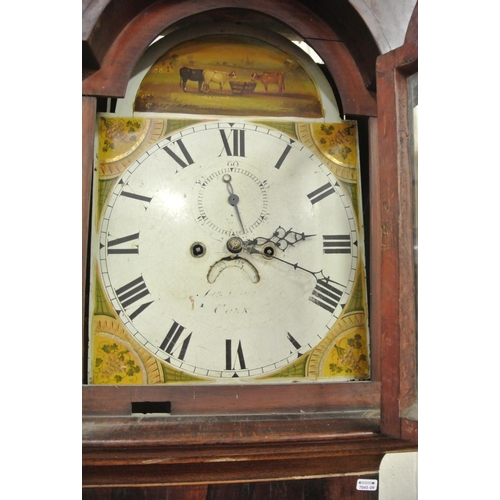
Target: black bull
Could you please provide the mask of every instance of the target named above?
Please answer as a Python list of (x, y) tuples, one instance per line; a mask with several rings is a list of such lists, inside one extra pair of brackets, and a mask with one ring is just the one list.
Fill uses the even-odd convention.
[(187, 67), (182, 67), (179, 72), (180, 74), (180, 85), (183, 91), (186, 92), (186, 84), (188, 80), (194, 81), (198, 82), (198, 91), (200, 91), (203, 83), (203, 69), (194, 69)]

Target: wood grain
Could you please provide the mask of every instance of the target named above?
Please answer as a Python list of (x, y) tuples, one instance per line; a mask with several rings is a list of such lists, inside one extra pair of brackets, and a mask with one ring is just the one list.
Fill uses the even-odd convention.
[(131, 402), (155, 401), (170, 402), (172, 415), (191, 415), (202, 414), (209, 415), (271, 413), (308, 413), (316, 411), (329, 411), (351, 409), (370, 411), (378, 409), (380, 398), (380, 382), (352, 382), (350, 383), (318, 383), (294, 384), (222, 386), (197, 385), (183, 386), (154, 385), (146, 386), (87, 386), (83, 392), (83, 410), (86, 415), (112, 415), (131, 416)]
[[(377, 184), (377, 203), (372, 209), (372, 218), (380, 227), (379, 241), (371, 248), (377, 273), (375, 280), (375, 297), (381, 314), (376, 319), (381, 345), (381, 430), (393, 436), (402, 436), (402, 416), (416, 401), (417, 374), (416, 369), (416, 340), (417, 332), (415, 304), (415, 280), (413, 256), (411, 171), (409, 153), (408, 104), (407, 77), (418, 71), (418, 48), (416, 44), (416, 33), (418, 21), (418, 3), (413, 15), (405, 42), (403, 46), (380, 57), (377, 62), (378, 126), (378, 140), (379, 160), (377, 168), (373, 173)], [(404, 435), (417, 437), (415, 433), (406, 431)], [(411, 424), (406, 429), (416, 429)]]
[(83, 490), (82, 500), (377, 500), (379, 491), (372, 492), (356, 490), (357, 479), (378, 479), (377, 473), (369, 475), (354, 475), (313, 479), (265, 482), (252, 482), (183, 486), (156, 487), (146, 488), (87, 488)]

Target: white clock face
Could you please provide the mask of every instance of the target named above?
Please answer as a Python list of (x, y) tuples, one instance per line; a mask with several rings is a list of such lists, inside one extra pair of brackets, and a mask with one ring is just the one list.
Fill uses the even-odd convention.
[(356, 271), (358, 255), (357, 229), (351, 202), (330, 170), (304, 146), (281, 132), (251, 123), (210, 122), (193, 126), (160, 141), (128, 167), (117, 183), (104, 209), (99, 238), (99, 267), (105, 290), (124, 325), (133, 337), (154, 355), (179, 369), (195, 375), (223, 381), (262, 376), (292, 363), (320, 342), (336, 322), (350, 295)]

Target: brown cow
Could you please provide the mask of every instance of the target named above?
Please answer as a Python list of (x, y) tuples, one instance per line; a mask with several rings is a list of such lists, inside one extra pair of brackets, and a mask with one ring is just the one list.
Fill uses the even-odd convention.
[(259, 74), (255, 73), (251, 74), (252, 80), (256, 80), (260, 81), (264, 86), (266, 94), (267, 93), (269, 84), (278, 84), (278, 93), (281, 94), (285, 88), (283, 72), (277, 71), (275, 72), (264, 72)]

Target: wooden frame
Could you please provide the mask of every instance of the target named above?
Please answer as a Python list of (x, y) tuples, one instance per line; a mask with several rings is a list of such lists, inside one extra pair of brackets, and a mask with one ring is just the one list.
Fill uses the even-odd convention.
[(381, 411), (381, 429), (386, 433), (417, 441), (418, 425), (416, 418), (407, 418), (408, 413), (416, 413), (417, 396), (416, 343), (417, 334), (416, 327), (414, 260), (412, 226), (412, 192), (409, 121), (408, 116), (408, 78), (418, 72), (418, 4), (412, 16), (403, 46), (380, 57), (377, 62), (378, 102), (379, 165), (374, 188), (381, 207), (375, 215), (374, 225), (382, 229), (376, 233), (371, 243), (382, 250), (376, 256), (373, 272), (379, 279), (376, 286), (377, 308), (381, 313), (376, 315), (377, 327), (381, 333), (381, 353), (383, 364)]
[[(366, 89), (367, 71), (351, 54), (356, 52), (346, 45), (332, 27), (298, 1), (288, 0), (277, 11), (275, 1), (255, 0), (249, 13), (258, 21), (277, 17), (307, 40), (323, 59), (337, 84), (344, 113), (356, 117), (371, 117), (369, 127), (371, 184), (371, 235), (372, 287), (371, 320), (373, 363), (372, 381), (346, 384), (319, 384), (304, 386), (194, 387), (83, 387), (83, 485), (87, 487), (116, 486), (144, 486), (265, 480), (377, 472), (385, 452), (415, 449), (415, 444), (400, 438), (417, 436), (415, 432), (402, 431), (399, 408), (400, 396), (411, 376), (403, 378), (406, 348), (400, 349), (411, 332), (403, 325), (411, 311), (392, 307), (412, 292), (405, 284), (405, 247), (398, 245), (399, 231), (404, 230), (408, 206), (399, 212), (402, 187), (398, 175), (398, 127), (377, 127), (377, 104), (374, 93)], [(129, 2), (84, 1), (83, 44), (83, 135), (82, 206), (83, 298), (86, 294), (88, 234), (89, 230), (94, 128), (97, 96), (121, 97), (135, 65), (151, 41), (168, 27), (185, 20), (228, 19), (240, 15), (247, 2), (240, 0), (183, 1)], [(131, 401), (169, 401), (172, 415), (140, 418), (130, 415)], [(379, 116), (382, 102), (389, 106), (382, 114), (389, 123), (402, 102), (391, 100), (395, 87), (388, 81), (379, 88)], [(397, 281), (381, 279), (390, 269), (396, 269)], [(386, 135), (378, 147), (377, 136), (382, 129)], [(383, 189), (382, 177), (391, 182)], [(83, 306), (84, 330), (86, 302)]]

